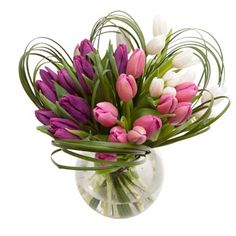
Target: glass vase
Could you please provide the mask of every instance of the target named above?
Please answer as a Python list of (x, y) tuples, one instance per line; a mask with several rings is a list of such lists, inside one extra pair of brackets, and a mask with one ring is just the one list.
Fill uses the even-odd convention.
[[(115, 171), (104, 172), (104, 173), (93, 171), (76, 171), (76, 181), (80, 194), (88, 205), (97, 212), (105, 216), (113, 218), (128, 218), (139, 214), (149, 207), (155, 200), (160, 192), (163, 176), (163, 171), (161, 161), (159, 156), (154, 149), (150, 154), (146, 156), (145, 162), (136, 166), (121, 168)], [(88, 166), (89, 163), (78, 160), (78, 165)]]

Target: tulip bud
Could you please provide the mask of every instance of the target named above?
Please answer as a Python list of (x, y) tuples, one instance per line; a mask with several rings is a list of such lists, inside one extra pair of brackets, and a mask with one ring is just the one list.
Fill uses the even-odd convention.
[(172, 62), (173, 67), (177, 68), (182, 69), (186, 67), (193, 66), (191, 65), (195, 64), (194, 59), (193, 61), (194, 56), (193, 52), (190, 50), (185, 50), (187, 51), (183, 51), (175, 56)]
[(88, 120), (90, 116), (90, 111), (87, 103), (83, 98), (67, 94), (69, 95), (64, 95), (59, 101), (59, 105), (75, 119), (79, 122), (83, 124), (87, 123)]
[(42, 80), (51, 90), (55, 91), (54, 84), (53, 86), (53, 81), (57, 81), (58, 77), (56, 73), (51, 70), (50, 68), (46, 67), (45, 66), (46, 70), (40, 69), (39, 73)]
[(170, 94), (174, 96), (176, 96), (176, 89), (172, 87), (165, 87), (163, 90), (162, 94)]
[[(114, 162), (117, 160), (117, 155), (112, 153), (96, 153), (95, 156), (96, 159), (104, 160)], [(99, 164), (102, 166), (106, 166), (109, 164)]]
[(178, 74), (172, 71), (167, 71), (169, 72), (166, 72), (164, 76), (163, 77), (163, 78), (165, 82), (167, 87), (174, 87), (178, 84), (179, 80), (178, 76), (176, 75)]
[(130, 42), (130, 35), (128, 33), (124, 32), (118, 32), (120, 33), (116, 33), (116, 42), (118, 47), (120, 44), (125, 44), (127, 47), (127, 52), (129, 53), (131, 50), (131, 46), (129, 40)]
[[(209, 92), (205, 91), (205, 93), (204, 91), (201, 99), (202, 104), (203, 103), (211, 100), (211, 93), (213, 97), (214, 98), (219, 96), (223, 96), (225, 94), (226, 90), (226, 89), (224, 86), (223, 88), (218, 86), (219, 85), (216, 85), (212, 87), (209, 90)], [(214, 105), (218, 104), (221, 100), (219, 99), (215, 101), (214, 104)]]
[(136, 95), (137, 91), (137, 85), (135, 80), (133, 76), (131, 75), (121, 74), (118, 79), (116, 83), (116, 89), (119, 96), (121, 100), (125, 101), (126, 102), (130, 101)]
[(101, 102), (96, 105), (96, 106), (93, 110), (93, 114), (96, 121), (102, 125), (106, 127), (110, 127), (114, 126), (117, 122), (118, 112), (117, 108), (111, 103), (107, 102)]
[(70, 76), (65, 68), (63, 68), (59, 71), (58, 72), (58, 81), (57, 79), (58, 84), (62, 86), (68, 93), (73, 94), (79, 93), (79, 92), (74, 82)]
[(93, 66), (92, 65), (85, 57), (81, 56), (75, 56), (74, 59), (74, 65), (78, 79), (82, 87), (87, 95), (91, 95), (91, 93), (88, 86), (85, 81), (83, 77), (83, 75), (85, 75), (90, 79), (92, 80), (94, 76)]
[(57, 117), (51, 110), (41, 109), (40, 110), (36, 110), (35, 113), (36, 118), (42, 123), (45, 125), (49, 125), (49, 122), (51, 118)]
[(120, 44), (117, 48), (114, 54), (114, 56), (116, 63), (119, 75), (126, 72), (128, 59), (127, 46), (124, 44)]
[(55, 93), (45, 82), (38, 80), (36, 82), (36, 87), (38, 91), (39, 92), (40, 92), (49, 100), (54, 103), (57, 101), (57, 98)]
[(139, 126), (134, 126), (133, 129), (128, 132), (128, 141), (131, 143), (138, 144), (138, 145), (142, 144), (147, 140), (146, 131), (143, 127)]
[(159, 16), (156, 16), (153, 20), (153, 36), (157, 36), (162, 35), (162, 34), (166, 36), (168, 32), (167, 24), (166, 21)]
[(61, 118), (51, 118), (49, 123), (51, 127), (49, 130), (52, 134), (53, 133), (56, 138), (61, 139), (79, 139), (81, 138), (75, 135), (70, 133), (68, 130), (78, 130), (80, 129), (78, 125), (71, 121), (67, 119)]
[(186, 71), (182, 74), (177, 75), (179, 76), (179, 79), (178, 84), (182, 84), (188, 82), (194, 82), (196, 76), (196, 72), (192, 70), (188, 70)]
[(85, 39), (81, 41), (80, 45), (77, 45), (75, 49), (75, 53), (73, 54), (78, 55), (78, 51), (80, 54), (80, 55), (84, 57), (89, 53), (95, 50), (92, 44), (88, 39)]
[(182, 102), (180, 103), (179, 103), (175, 111), (174, 112), (175, 116), (169, 118), (168, 120), (171, 124), (175, 125), (179, 125), (183, 123), (191, 116), (192, 112), (191, 103), (187, 102)]
[(148, 139), (149, 138), (155, 134), (156, 132), (160, 130), (162, 126), (162, 122), (160, 118), (156, 116), (150, 115), (145, 115), (143, 116), (142, 116), (136, 120), (134, 122), (133, 126), (139, 126), (143, 127), (146, 131), (146, 135)]
[(164, 80), (159, 78), (155, 77), (152, 81), (150, 85), (149, 90), (150, 96), (155, 98), (156, 97), (162, 96), (160, 95), (162, 94), (164, 87)]
[(134, 78), (138, 78), (139, 77), (143, 74), (145, 66), (145, 54), (143, 50), (141, 49), (136, 49), (132, 54), (129, 60), (128, 61), (126, 74), (134, 76)]
[(191, 101), (196, 95), (198, 91), (198, 87), (193, 83), (189, 82), (186, 82), (186, 83), (178, 85), (176, 88), (176, 96), (179, 102), (191, 102)]
[(177, 100), (173, 95), (169, 94), (166, 94), (162, 95), (159, 101), (157, 108), (158, 112), (160, 112), (162, 114), (169, 114), (174, 112), (177, 106), (178, 102)]
[(127, 133), (125, 129), (118, 126), (114, 126), (116, 127), (113, 127), (110, 131), (109, 137), (108, 138), (109, 142), (113, 142), (126, 143), (128, 142), (127, 137)]
[(153, 38), (153, 39), (149, 41), (146, 47), (147, 51), (147, 54), (152, 55), (159, 55), (165, 46), (166, 36), (162, 34), (162, 35), (157, 36)]

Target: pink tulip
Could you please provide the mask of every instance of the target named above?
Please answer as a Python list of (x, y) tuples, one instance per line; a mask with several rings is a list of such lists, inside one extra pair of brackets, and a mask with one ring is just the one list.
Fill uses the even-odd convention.
[(162, 95), (160, 99), (158, 104), (157, 109), (161, 114), (168, 114), (173, 113), (176, 108), (178, 103), (177, 98), (170, 94), (165, 94), (163, 95)]
[(134, 76), (134, 78), (138, 78), (139, 77), (143, 74), (145, 65), (145, 54), (143, 50), (141, 49), (136, 49), (132, 54), (129, 60), (128, 61), (126, 73), (127, 74), (129, 75), (130, 74)]
[(134, 126), (133, 129), (128, 132), (128, 140), (130, 143), (141, 144), (142, 144), (147, 140), (146, 131), (143, 127), (139, 126)]
[(148, 138), (154, 135), (157, 131), (161, 129), (162, 125), (162, 122), (160, 118), (156, 116), (152, 115), (146, 115), (142, 116), (136, 120), (134, 122), (133, 126), (139, 126), (143, 127), (146, 131), (147, 137)]
[[(117, 155), (112, 153), (96, 153), (95, 156), (96, 159), (104, 160), (113, 162), (116, 161), (117, 157)], [(107, 166), (107, 164), (100, 164), (100, 166)]]
[(168, 120), (171, 124), (175, 125), (179, 125), (186, 121), (191, 115), (192, 113), (191, 103), (189, 102), (183, 102), (179, 103), (175, 111), (174, 112), (175, 116), (174, 117), (170, 117)]
[(191, 101), (196, 94), (197, 94), (198, 90), (198, 88), (194, 83), (190, 82), (186, 82), (186, 83), (181, 84), (177, 86), (176, 87), (176, 96), (179, 102), (191, 102)]
[(115, 125), (117, 121), (118, 114), (118, 110), (117, 109), (112, 103), (108, 102), (101, 102), (96, 105), (97, 106), (93, 109), (93, 113), (94, 117), (98, 123), (99, 122), (102, 125), (106, 127), (111, 127)]
[(137, 91), (137, 85), (135, 80), (133, 76), (131, 75), (121, 74), (118, 79), (116, 83), (116, 89), (119, 96), (121, 100), (125, 101), (126, 102), (130, 101), (136, 95)]
[(109, 137), (108, 138), (109, 142), (113, 142), (126, 143), (128, 142), (127, 137), (127, 133), (125, 129), (118, 126), (114, 126), (116, 127), (113, 127), (110, 131)]

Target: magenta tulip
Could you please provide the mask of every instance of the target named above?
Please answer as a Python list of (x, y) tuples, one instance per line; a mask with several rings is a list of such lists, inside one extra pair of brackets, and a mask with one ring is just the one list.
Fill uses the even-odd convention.
[(142, 126), (134, 126), (133, 129), (128, 132), (128, 140), (130, 143), (139, 144), (137, 145), (142, 144), (147, 140), (146, 131)]
[(171, 124), (175, 125), (179, 125), (186, 121), (191, 115), (192, 113), (191, 103), (187, 102), (183, 102), (179, 103), (175, 111), (174, 112), (175, 116), (174, 117), (170, 117), (168, 120)]
[(126, 73), (128, 58), (127, 46), (124, 44), (119, 44), (114, 54), (114, 56), (116, 63), (119, 75), (123, 73)]
[(57, 101), (57, 97), (55, 93), (44, 81), (38, 80), (36, 82), (36, 88), (38, 91), (39, 92), (40, 92), (49, 100), (54, 103)]
[(130, 101), (136, 95), (137, 91), (137, 85), (135, 80), (133, 76), (131, 75), (121, 74), (118, 79), (116, 83), (116, 89), (119, 96), (121, 100), (125, 101), (126, 102)]
[[(117, 155), (112, 153), (96, 153), (95, 156), (96, 159), (104, 160), (113, 162), (117, 160)], [(107, 164), (100, 164), (100, 166), (107, 166)]]
[(108, 138), (109, 142), (113, 142), (126, 143), (128, 142), (127, 137), (127, 133), (125, 129), (118, 126), (114, 126), (116, 127), (113, 127), (110, 131), (109, 137)]
[(35, 115), (38, 120), (45, 125), (49, 125), (50, 119), (53, 118), (58, 117), (50, 110), (44, 109), (40, 109), (35, 111)]
[(193, 83), (191, 82), (187, 82), (182, 84), (181, 84), (177, 86), (176, 87), (176, 96), (179, 102), (191, 102), (191, 101), (196, 95), (198, 91), (198, 87)]
[(128, 61), (127, 67), (126, 74), (131, 75), (135, 78), (137, 78), (141, 76), (143, 74), (145, 65), (145, 54), (143, 50), (141, 49), (136, 49), (133, 53)]
[(177, 106), (178, 102), (178, 100), (173, 95), (169, 94), (163, 94), (160, 99), (157, 107), (158, 112), (160, 112), (162, 114), (168, 114), (173, 113)]
[(142, 116), (136, 120), (134, 122), (133, 126), (140, 126), (144, 128), (146, 130), (147, 138), (149, 138), (155, 134), (156, 132), (160, 130), (162, 126), (162, 122), (160, 118), (156, 116), (152, 115), (146, 115)]
[(54, 137), (58, 139), (79, 139), (81, 138), (77, 136), (64, 129), (57, 129), (54, 134)]
[(48, 87), (50, 87), (51, 90), (55, 91), (54, 84), (53, 86), (53, 81), (57, 81), (58, 77), (56, 73), (51, 70), (50, 68), (46, 67), (44, 68), (47, 70), (40, 69), (39, 73), (42, 80)]
[(80, 55), (85, 56), (89, 53), (95, 50), (92, 44), (88, 39), (83, 39), (85, 40), (82, 40), (80, 44), (77, 45), (74, 51), (74, 55)]
[(102, 125), (106, 127), (110, 127), (114, 126), (117, 122), (118, 112), (117, 108), (111, 103), (107, 102), (101, 102), (96, 105), (96, 106), (93, 110), (93, 114), (96, 121), (100, 123)]

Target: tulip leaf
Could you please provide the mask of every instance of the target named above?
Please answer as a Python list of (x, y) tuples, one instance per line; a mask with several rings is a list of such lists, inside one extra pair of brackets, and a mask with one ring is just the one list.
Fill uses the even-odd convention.
[(53, 82), (55, 89), (58, 100), (59, 99), (65, 95), (69, 93), (61, 86), (56, 82), (54, 80)]
[(49, 126), (41, 125), (43, 126), (38, 126), (37, 129), (38, 130), (52, 137), (54, 136), (48, 131)]
[(82, 139), (84, 139), (88, 137), (89, 135), (90, 134), (82, 130), (77, 130), (65, 129), (72, 134), (73, 134), (81, 138)]
[(146, 108), (140, 108), (142, 109), (135, 110), (132, 116), (132, 119), (133, 121), (137, 119), (142, 116), (147, 115), (154, 115), (160, 117), (160, 115), (157, 111), (156, 109)]
[(83, 73), (83, 79), (84, 79), (86, 83), (89, 88), (89, 89), (93, 94), (94, 85), (94, 81), (89, 78), (85, 75)]
[(40, 98), (45, 107), (46, 108), (52, 111), (53, 111), (53, 113), (59, 116), (60, 116), (60, 113), (56, 105), (56, 104), (53, 103), (49, 100), (40, 92), (39, 95)]

